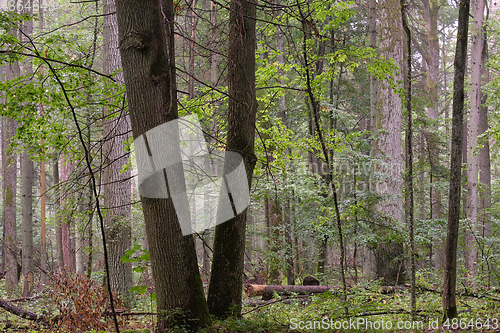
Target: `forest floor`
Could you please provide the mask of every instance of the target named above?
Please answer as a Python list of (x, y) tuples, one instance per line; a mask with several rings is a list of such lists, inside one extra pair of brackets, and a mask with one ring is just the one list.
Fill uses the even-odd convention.
[[(441, 299), (439, 285), (425, 284), (420, 279), (417, 291), (417, 312), (413, 321), (410, 312), (410, 293), (404, 290), (388, 294), (382, 294), (380, 285), (364, 281), (350, 287), (345, 296), (341, 290), (337, 290), (309, 297), (294, 295), (280, 298), (277, 294), (272, 300), (263, 301), (256, 297), (252, 298), (244, 297), (244, 305), (241, 318), (233, 318), (223, 321), (215, 320), (212, 326), (201, 331), (206, 333), (225, 332), (421, 332), (500, 332), (500, 289), (478, 289), (473, 292), (464, 287), (458, 290), (457, 299), (459, 317), (450, 322), (442, 322)], [(51, 327), (41, 326), (0, 309), (0, 331), (7, 332), (114, 332), (112, 321), (107, 308), (107, 301), (101, 299), (101, 294), (90, 289), (75, 288), (61, 292), (60, 296), (54, 298), (54, 290), (46, 291), (29, 299), (15, 300), (13, 304), (28, 311), (51, 318), (55, 316), (65, 314), (67, 319), (57, 321)], [(153, 332), (155, 325), (155, 299), (146, 291), (143, 295), (137, 295), (133, 308), (126, 310), (121, 308), (119, 319), (122, 332)], [(172, 332), (185, 332), (184, 328), (180, 327)], [(5, 300), (5, 294), (0, 297)]]

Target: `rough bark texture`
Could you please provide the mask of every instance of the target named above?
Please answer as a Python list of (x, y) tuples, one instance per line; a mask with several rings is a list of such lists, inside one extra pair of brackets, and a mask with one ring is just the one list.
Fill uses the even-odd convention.
[(471, 76), (471, 86), (469, 126), (469, 132), (467, 146), (467, 160), (468, 164), (467, 173), (467, 218), (468, 230), (466, 235), (465, 250), (465, 266), (468, 276), (475, 276), (476, 272), (476, 264), (478, 257), (477, 241), (478, 229), (479, 187), (478, 189), (479, 177), (479, 155), (476, 149), (479, 132), (482, 94), (481, 90), (482, 76), (483, 72), (482, 65), (483, 35), (482, 30), (484, 6), (484, 0), (474, 0), (472, 3), (472, 12), (473, 18), (472, 29), (471, 52), (472, 71)]
[[(229, 95), (227, 141), (226, 149), (240, 153), (243, 158), (249, 183), (250, 185), (256, 160), (254, 149), (255, 121), (257, 109), (257, 103), (255, 95), (255, 50), (256, 46), (255, 27), (256, 5), (254, 1), (244, 1), (232, 0), (230, 7), (228, 62), (228, 89)], [(208, 303), (211, 314), (217, 317), (224, 317), (230, 315), (231, 311), (236, 315), (240, 314), (242, 303), (242, 283), (244, 259), (247, 208), (242, 213), (227, 222), (216, 226), (214, 242), (214, 255), (208, 295)]]
[[(439, 171), (439, 153), (440, 149), (439, 145), (438, 128), (436, 122), (439, 115), (439, 93), (438, 89), (439, 59), (438, 19), (440, 6), (438, 1), (434, 0), (422, 0), (425, 20), (425, 25), (427, 32), (427, 44), (425, 58), (427, 64), (428, 72), (426, 76), (426, 90), (429, 94), (430, 102), (428, 109), (428, 117), (431, 123), (431, 130), (425, 134), (428, 145), (428, 154), (430, 166), (430, 177), (431, 183), (430, 192), (430, 219), (438, 219), (442, 217), (441, 193), (433, 184), (439, 182), (440, 178)], [(434, 244), (435, 258), (435, 266), (439, 269), (443, 269), (444, 263), (444, 243), (440, 240)]]
[(448, 216), (447, 236), (445, 252), (446, 256), (443, 295), (442, 301), (444, 318), (452, 318), (457, 317), (456, 294), (456, 263), (459, 221), (460, 215), (462, 147), (463, 141), (463, 119), (464, 97), (464, 85), (465, 67), (467, 55), (467, 44), (468, 32), (469, 10), (470, 4), (469, 0), (462, 0), (460, 4), (457, 37), (457, 41), (454, 66), (455, 71), (454, 80), (452, 124), (452, 136), (449, 201)]
[[(377, 180), (374, 191), (385, 198), (376, 206), (377, 210), (389, 223), (402, 224), (402, 202), (401, 198), (402, 192), (401, 163), (401, 128), (402, 110), (401, 99), (385, 79), (379, 82), (376, 124), (375, 129), (378, 133), (378, 137), (372, 141), (372, 155), (381, 157), (386, 164), (381, 166), (379, 172), (386, 174), (386, 179)], [(398, 0), (385, 0), (379, 2), (380, 24), (380, 40), (379, 47), (382, 55), (387, 58), (391, 58), (401, 67), (402, 60), (403, 40), (401, 18), (401, 7)], [(402, 264), (403, 244), (396, 240), (390, 240), (385, 243), (379, 243), (375, 251), (377, 277), (383, 278), (386, 284), (395, 284), (404, 280), (404, 265)], [(402, 75), (396, 73), (389, 78), (396, 84), (402, 80)], [(380, 233), (386, 233), (382, 229)]]
[[(104, 207), (106, 208), (105, 223), (107, 230), (107, 239), (109, 255), (109, 268), (111, 287), (123, 298), (125, 305), (130, 306), (132, 301), (129, 291), (133, 284), (131, 263), (122, 263), (121, 259), (131, 247), (131, 172), (129, 167), (126, 172), (121, 171), (128, 161), (128, 154), (124, 148), (130, 136), (130, 123), (128, 115), (123, 110), (119, 110), (105, 108), (104, 112), (112, 118), (106, 119), (104, 125), (104, 135), (105, 139), (104, 150), (104, 170), (103, 174), (104, 190)], [(103, 69), (105, 74), (110, 74), (121, 69), (122, 65), (118, 47), (118, 27), (115, 13), (116, 9), (114, 0), (104, 0), (103, 5), (104, 20), (103, 25)], [(123, 82), (123, 75), (121, 70), (115, 77), (119, 82)], [(112, 104), (119, 105), (119, 101)]]
[[(490, 210), (491, 206), (491, 175), (490, 152), (490, 148), (489, 135), (482, 143), (482, 147), (479, 151), (479, 180), (481, 188), (480, 197), (479, 196), (480, 223), (482, 230), (481, 237), (487, 237), (491, 235), (491, 214)], [(478, 134), (481, 135), (485, 133), (488, 129), (488, 107), (486, 106), (487, 94), (481, 91), (481, 102), (479, 120)], [(488, 49), (486, 32), (484, 28), (483, 38), (482, 67), (483, 73), (482, 77), (484, 81), (483, 86), (489, 82), (489, 71), (486, 63), (488, 56)]]
[[(119, 44), (133, 136), (137, 138), (149, 130), (164, 123), (178, 118), (175, 74), (173, 21), (174, 17), (173, 2), (166, 0), (161, 1), (151, 0), (138, 2), (130, 0), (116, 0), (116, 5), (120, 44)], [(183, 237), (172, 200), (141, 197), (157, 301), (158, 321), (158, 330), (162, 332), (172, 325), (186, 325), (192, 329), (209, 324), (210, 320), (204, 296), (196, 258), (195, 245), (192, 235)], [(175, 315), (170, 312), (178, 310)]]
[[(4, 246), (5, 254), (5, 269), (7, 273), (5, 277), (6, 283), (6, 290), (9, 296), (15, 291), (19, 281), (17, 256), (18, 252), (16, 224), (17, 168), (17, 157), (14, 153), (7, 150), (15, 134), (17, 124), (15, 120), (5, 116), (4, 121), (4, 146), (6, 149), (2, 151), (3, 173), (3, 198), (4, 202), (3, 209), (3, 217), (5, 240)], [(11, 65), (6, 65), (7, 78), (11, 79), (19, 75), (20, 71), (18, 62)]]
[(412, 68), (411, 32), (407, 20), (407, 14), (405, 8), (405, 0), (400, 0), (402, 9), (402, 23), (405, 34), (405, 40), (403, 70), (404, 76), (405, 100), (406, 116), (407, 124), (405, 140), (405, 163), (406, 167), (405, 184), (405, 221), (409, 231), (410, 251), (411, 307), (412, 320), (416, 320), (416, 266), (415, 257), (416, 255), (414, 229), (414, 191), (413, 184), (413, 151), (412, 94), (412, 84), (411, 80)]
[(32, 291), (34, 282), (33, 261), (33, 186), (34, 170), (33, 163), (26, 152), (21, 153), (21, 167), (22, 189), (22, 270), (23, 278), (22, 297), (29, 297)]

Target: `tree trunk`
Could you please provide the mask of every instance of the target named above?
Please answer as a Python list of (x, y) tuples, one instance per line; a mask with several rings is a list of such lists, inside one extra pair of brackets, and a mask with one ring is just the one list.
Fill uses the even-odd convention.
[[(111, 287), (123, 298), (126, 306), (130, 307), (132, 299), (129, 290), (133, 285), (131, 262), (125, 264), (120, 260), (131, 247), (131, 173), (130, 168), (123, 170), (128, 161), (128, 154), (125, 149), (125, 145), (129, 139), (130, 125), (129, 118), (124, 111), (105, 108), (104, 113), (113, 118), (105, 120), (104, 129), (104, 170), (103, 175), (104, 191), (104, 207), (108, 209), (105, 218), (105, 224), (107, 228), (106, 240), (108, 244)], [(118, 27), (115, 13), (116, 9), (114, 0), (104, 0), (103, 5), (104, 20), (103, 25), (103, 70), (105, 74), (110, 74), (118, 70), (122, 67), (119, 51)], [(115, 78), (118, 82), (123, 83), (123, 73), (119, 71)]]
[(62, 243), (63, 261), (66, 268), (73, 271), (75, 270), (75, 264), (74, 241), (72, 241), (70, 231), (73, 214), (73, 195), (70, 186), (68, 186), (70, 176), (74, 168), (73, 162), (68, 159), (70, 158), (65, 158), (63, 161), (61, 171), (61, 181), (64, 185), (62, 189), (63, 193), (61, 195), (61, 205), (63, 210), (61, 213), (61, 223)]
[[(399, 227), (403, 221), (402, 214), (402, 202), (399, 198), (402, 194), (401, 161), (401, 121), (402, 117), (401, 100), (397, 93), (391, 88), (388, 81), (384, 80), (379, 82), (377, 109), (377, 121), (375, 130), (379, 132), (378, 138), (372, 141), (372, 155), (381, 157), (386, 164), (380, 171), (388, 176), (386, 180), (376, 181), (374, 192), (384, 197), (383, 201), (378, 203), (376, 209), (385, 219), (389, 219)], [(380, 41), (379, 46), (381, 53), (384, 57), (393, 59), (400, 68), (402, 61), (403, 40), (401, 20), (401, 7), (398, 0), (385, 0), (379, 2), (380, 24)], [(402, 263), (403, 245), (400, 241), (388, 239), (386, 243), (379, 243), (375, 251), (377, 277), (382, 279), (389, 285), (404, 281), (404, 267)], [(394, 85), (402, 80), (402, 75), (395, 73), (392, 78)], [(386, 231), (380, 230), (384, 237)]]
[[(135, 139), (135, 148), (137, 153), (139, 139), (144, 140), (146, 131), (178, 118), (175, 73), (174, 32), (174, 6), (171, 0), (156, 1), (152, 0), (138, 2), (130, 0), (116, 0), (116, 7), (119, 36), (119, 44), (133, 134)], [(158, 330), (162, 332), (174, 325), (186, 325), (192, 329), (208, 325), (210, 320), (203, 292), (203, 288), (197, 264), (194, 239), (192, 235), (183, 236), (172, 198), (149, 198), (141, 195), (141, 200), (150, 252), (151, 266), (155, 284), (158, 318)], [(176, 185), (182, 186), (184, 182), (183, 176)], [(181, 310), (173, 316), (170, 311)], [(180, 158), (180, 146), (176, 151)]]
[(413, 180), (413, 134), (412, 111), (412, 84), (411, 80), (412, 68), (411, 32), (407, 22), (407, 14), (404, 5), (405, 0), (401, 0), (402, 18), (402, 24), (405, 35), (405, 45), (403, 54), (404, 64), (403, 69), (404, 77), (403, 81), (405, 90), (405, 103), (407, 124), (405, 142), (405, 162), (406, 166), (405, 187), (405, 221), (408, 227), (409, 233), (410, 248), (411, 292), (411, 312), (412, 320), (416, 320), (416, 271), (415, 254), (416, 256), (414, 229), (414, 203)]
[(75, 226), (74, 224), (75, 231), (75, 235), (74, 239), (75, 243), (75, 261), (76, 273), (83, 276), (85, 273), (85, 233), (84, 233), (86, 221), (85, 215), (86, 209), (85, 205), (82, 203), (80, 203), (78, 209), (78, 217), (75, 221)]
[[(440, 149), (439, 144), (437, 120), (439, 115), (439, 95), (438, 86), (439, 64), (439, 44), (438, 29), (439, 3), (435, 0), (422, 0), (426, 22), (427, 38), (427, 53), (425, 57), (427, 63), (428, 73), (426, 77), (426, 89), (430, 98), (430, 106), (428, 109), (428, 117), (431, 123), (431, 131), (426, 134), (429, 152), (430, 174), (431, 179), (430, 196), (431, 200), (430, 205), (430, 219), (438, 219), (442, 217), (442, 213), (441, 194), (434, 184), (440, 181), (439, 168), (439, 153)], [(434, 250), (436, 254), (436, 259), (435, 261), (437, 269), (443, 269), (444, 260), (443, 255), (443, 242), (439, 240), (434, 243)]]
[(189, 17), (191, 22), (190, 21), (191, 27), (191, 38), (189, 42), (189, 60), (188, 69), (189, 73), (188, 86), (189, 98), (191, 99), (195, 97), (194, 95), (195, 67), (195, 53), (196, 23), (197, 19), (196, 14), (196, 0), (192, 0), (191, 5)]
[[(257, 108), (257, 103), (255, 95), (255, 56), (256, 40), (255, 31), (256, 3), (252, 0), (243, 2), (232, 0), (230, 7), (228, 62), (228, 91), (229, 95), (227, 141), (226, 150), (236, 152), (243, 156), (249, 187), (250, 186), (256, 159), (254, 152), (255, 123)], [(247, 208), (244, 211), (225, 223), (216, 226), (214, 242), (214, 254), (208, 296), (208, 303), (211, 314), (217, 317), (225, 317), (231, 314), (240, 315), (242, 303), (242, 295), (241, 290), (243, 273)], [(224, 173), (228, 171), (226, 163)]]
[[(15, 153), (7, 150), (11, 143), (16, 131), (17, 121), (9, 117), (5, 117), (3, 139), (5, 148), (2, 152), (3, 172), (3, 198), (4, 202), (3, 209), (3, 217), (5, 240), (4, 247), (5, 251), (5, 269), (7, 272), (5, 277), (7, 294), (10, 295), (16, 290), (19, 280), (18, 261), (17, 257), (18, 253), (18, 248), (16, 220), (16, 207), (17, 179), (17, 157)], [(17, 62), (10, 65), (6, 65), (7, 75), (7, 79), (12, 79), (20, 74), (19, 64)]]
[(460, 4), (455, 59), (454, 65), (455, 69), (453, 100), (452, 127), (452, 139), (449, 200), (447, 236), (445, 252), (446, 254), (446, 261), (442, 302), (444, 318), (453, 318), (457, 317), (456, 295), (456, 263), (459, 223), (460, 215), (462, 147), (463, 141), (463, 119), (464, 97), (464, 85), (465, 67), (467, 55), (467, 43), (468, 33), (469, 11), (470, 4), (469, 0), (461, 0)]
[[(491, 235), (491, 214), (490, 210), (491, 206), (491, 176), (490, 153), (490, 147), (489, 136), (488, 136), (482, 140), (482, 147), (479, 151), (479, 180), (482, 190), (480, 194), (479, 206), (482, 230), (481, 237), (487, 237)], [(487, 94), (481, 91), (481, 102), (479, 120), (478, 133), (481, 137), (489, 128), (488, 121), (488, 109), (486, 105), (487, 99)], [(489, 70), (486, 64), (488, 56), (488, 50), (486, 30), (483, 27), (483, 50), (482, 54), (483, 86), (489, 82)]]
[[(479, 224), (481, 228), (481, 237), (486, 241), (491, 235), (491, 230), (492, 226), (491, 221), (491, 174), (489, 136), (486, 136), (482, 142), (482, 147), (479, 151), (479, 180), (481, 191), (479, 194)], [(486, 93), (481, 92), (481, 103), (479, 119), (479, 135), (483, 135), (488, 129), (488, 109), (486, 105), (487, 97)], [(486, 63), (488, 56), (488, 49), (486, 28), (483, 28), (483, 43), (482, 64), (484, 85), (489, 82), (489, 71), (486, 65)], [(483, 253), (481, 263), (487, 262), (480, 268), (484, 272), (485, 267), (489, 271), (489, 259), (487, 258), (485, 253)], [(487, 288), (491, 285), (491, 274), (488, 274)]]
[[(370, 73), (370, 120), (368, 124), (368, 130), (374, 134), (376, 129), (377, 101), (378, 85), (378, 81), (374, 74)], [(371, 48), (376, 49), (377, 47), (377, 32), (376, 28), (377, 12), (377, 4), (376, 0), (369, 0), (369, 44)], [(375, 252), (368, 246), (364, 246), (363, 250), (364, 254), (363, 265), (363, 274), (370, 279), (376, 279), (376, 271)]]
[(59, 173), (59, 166), (58, 157), (56, 156), (53, 163), (53, 186), (55, 189), (54, 197), (55, 225), (56, 246), (57, 268), (63, 268), (64, 266), (63, 246), (62, 239), (62, 217), (60, 209), (61, 197), (62, 190), (61, 187)]
[(483, 70), (482, 65), (483, 35), (482, 30), (484, 6), (484, 0), (474, 0), (472, 3), (472, 14), (474, 18), (472, 26), (472, 41), (471, 60), (472, 64), (471, 83), (471, 87), (469, 127), (469, 132), (467, 148), (468, 167), (467, 172), (467, 222), (468, 226), (466, 235), (465, 248), (465, 267), (467, 272), (467, 276), (472, 277), (476, 276), (476, 263), (478, 258), (477, 239), (475, 238), (479, 236), (478, 229), (479, 188), (478, 186), (479, 178), (479, 155), (475, 149), (477, 145), (479, 131), (482, 96), (481, 87)]
[(30, 297), (34, 283), (33, 260), (33, 198), (33, 186), (34, 170), (33, 163), (26, 152), (21, 153), (21, 167), (22, 189), (22, 268), (23, 280), (22, 297)]

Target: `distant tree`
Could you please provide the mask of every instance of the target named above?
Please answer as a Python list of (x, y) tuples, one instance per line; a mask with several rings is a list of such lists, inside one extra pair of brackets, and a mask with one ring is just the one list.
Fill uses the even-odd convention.
[[(109, 253), (111, 287), (123, 297), (126, 305), (131, 306), (129, 291), (133, 284), (131, 262), (124, 263), (120, 260), (131, 247), (131, 169), (126, 167), (129, 155), (125, 148), (130, 136), (130, 119), (123, 108), (117, 108), (105, 107), (104, 113), (109, 117), (104, 122), (104, 154), (103, 167), (104, 207), (108, 209), (105, 218), (107, 228), (107, 238)], [(115, 12), (116, 10), (114, 0), (104, 0), (103, 5), (104, 16), (103, 21), (103, 65), (104, 73), (109, 75), (118, 71), (115, 77), (119, 83), (123, 83), (123, 74), (120, 70), (122, 66), (118, 45), (118, 29)], [(110, 98), (111, 105), (120, 105), (120, 100)]]

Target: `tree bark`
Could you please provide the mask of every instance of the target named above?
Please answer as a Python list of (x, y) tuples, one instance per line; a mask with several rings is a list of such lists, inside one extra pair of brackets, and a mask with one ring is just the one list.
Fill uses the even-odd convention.
[[(425, 57), (427, 64), (428, 72), (426, 76), (426, 89), (430, 98), (430, 106), (428, 109), (428, 117), (431, 123), (431, 131), (425, 134), (428, 143), (429, 155), (431, 185), (430, 190), (430, 219), (438, 219), (442, 217), (442, 213), (441, 194), (434, 184), (440, 181), (439, 168), (439, 150), (440, 152), (437, 121), (439, 114), (439, 95), (438, 86), (439, 64), (439, 44), (438, 29), (439, 3), (435, 0), (422, 0), (426, 22), (425, 26), (427, 31), (427, 53)], [(443, 269), (444, 262), (443, 241), (439, 240), (434, 244), (435, 258), (435, 265), (437, 269)]]
[[(171, 0), (153, 0), (139, 2), (130, 0), (116, 0), (116, 9), (120, 44), (119, 44), (133, 136), (136, 140), (148, 131), (167, 122), (178, 118), (175, 73), (174, 30), (174, 6)], [(192, 235), (183, 236), (172, 199), (152, 198), (141, 196), (141, 200), (150, 252), (151, 264), (156, 294), (158, 318), (158, 330), (162, 332), (174, 325), (186, 325), (194, 330), (198, 327), (206, 326), (210, 321), (196, 258), (195, 243)], [(181, 310), (172, 315), (172, 310)]]
[(472, 9), (473, 21), (472, 25), (471, 56), (472, 67), (471, 80), (471, 87), (469, 127), (469, 132), (467, 148), (467, 219), (468, 229), (466, 234), (465, 249), (465, 267), (467, 272), (467, 276), (472, 277), (476, 275), (476, 264), (478, 257), (477, 241), (478, 233), (479, 184), (479, 155), (475, 149), (478, 143), (479, 124), (481, 110), (482, 94), (481, 88), (483, 71), (482, 66), (483, 35), (482, 30), (484, 6), (484, 0), (474, 0), (472, 3)]
[(33, 186), (34, 170), (33, 163), (26, 152), (21, 153), (21, 167), (22, 189), (22, 268), (23, 280), (22, 297), (30, 297), (34, 283), (33, 260)]
[(60, 211), (61, 195), (61, 188), (59, 172), (59, 166), (58, 157), (56, 156), (53, 163), (53, 187), (55, 188), (54, 199), (55, 223), (55, 234), (57, 265), (58, 268), (63, 268), (64, 266), (63, 246), (62, 239), (62, 216)]
[[(230, 7), (229, 40), (228, 57), (228, 89), (229, 95), (227, 141), (226, 150), (237, 152), (242, 156), (247, 174), (247, 179), (250, 186), (256, 159), (254, 152), (255, 123), (257, 108), (257, 104), (255, 92), (255, 56), (256, 40), (255, 31), (256, 3), (252, 0), (241, 2), (237, 0), (232, 0)], [(214, 242), (214, 254), (208, 296), (208, 303), (211, 314), (217, 317), (226, 317), (232, 313), (237, 316), (241, 313), (242, 299), (241, 289), (243, 274), (247, 209), (225, 223), (216, 226)], [(225, 174), (229, 166), (224, 164)]]
[[(131, 306), (132, 299), (129, 290), (133, 285), (131, 262), (124, 263), (120, 260), (131, 247), (131, 173), (130, 168), (123, 170), (127, 163), (129, 155), (124, 148), (130, 137), (130, 123), (128, 115), (121, 109), (113, 109), (105, 108), (104, 113), (112, 118), (105, 120), (104, 127), (104, 168), (103, 177), (104, 207), (108, 210), (104, 220), (107, 228), (107, 240), (108, 244), (111, 287), (123, 298), (126, 306)], [(119, 50), (118, 27), (115, 13), (116, 9), (114, 0), (104, 0), (103, 7), (104, 20), (103, 25), (103, 68), (104, 74), (110, 74), (119, 70), (122, 66)], [(119, 83), (123, 83), (123, 74), (120, 70), (114, 77)], [(118, 100), (113, 105), (119, 104)]]
[(468, 29), (470, 4), (470, 0), (461, 0), (459, 9), (459, 13), (455, 59), (454, 66), (455, 70), (454, 81), (453, 101), (452, 124), (452, 139), (450, 171), (450, 182), (448, 216), (447, 236), (445, 252), (446, 256), (446, 261), (442, 302), (444, 318), (453, 318), (457, 317), (456, 295), (456, 262), (459, 224), (460, 214), (462, 149), (463, 139), (463, 120), (464, 98), (464, 85), (465, 67), (467, 55), (467, 49)]
[[(7, 294), (10, 295), (16, 290), (19, 280), (18, 261), (17, 257), (18, 253), (16, 219), (17, 168), (17, 157), (15, 153), (7, 150), (11, 143), (16, 131), (17, 121), (9, 117), (4, 117), (4, 130), (3, 137), (5, 150), (2, 150), (3, 174), (3, 199), (4, 203), (3, 207), (3, 217), (5, 240), (4, 246), (5, 258), (5, 269), (7, 273), (5, 277)], [(17, 63), (6, 65), (7, 75), (7, 79), (12, 79), (20, 74), (19, 64)]]
[[(489, 136), (488, 136), (482, 140), (482, 147), (479, 151), (479, 180), (482, 190), (480, 194), (479, 206), (482, 230), (481, 237), (487, 237), (491, 235), (491, 214), (490, 210), (491, 206), (491, 175), (490, 152), (490, 147)], [(478, 133), (481, 137), (489, 128), (488, 119), (487, 94), (481, 91), (481, 102), (479, 120)], [(486, 64), (488, 56), (488, 50), (486, 30), (487, 29), (483, 28), (483, 50), (482, 55), (483, 85), (487, 84), (489, 81), (489, 70)]]
[[(397, 93), (391, 88), (387, 80), (379, 81), (376, 127), (379, 136), (372, 141), (372, 156), (379, 156), (386, 165), (382, 165), (380, 172), (386, 174), (386, 179), (376, 182), (374, 191), (385, 198), (378, 203), (376, 209), (384, 219), (393, 221), (398, 227), (403, 222), (402, 213), (402, 201), (400, 197), (402, 193), (401, 160), (401, 129), (402, 109), (401, 100)], [(380, 24), (380, 40), (379, 47), (382, 55), (386, 58), (392, 58), (400, 68), (402, 61), (403, 39), (401, 19), (401, 7), (398, 0), (385, 0), (379, 2)], [(379, 243), (375, 249), (376, 273), (378, 278), (383, 278), (386, 284), (395, 284), (404, 281), (404, 265), (402, 264), (403, 244), (396, 240), (388, 240), (387, 243)], [(395, 85), (402, 80), (402, 74), (394, 73), (391, 78)], [(385, 231), (381, 230), (382, 236), (386, 238)]]
[(61, 195), (61, 205), (63, 210), (61, 213), (61, 223), (62, 245), (63, 261), (66, 268), (73, 271), (75, 270), (75, 264), (74, 241), (72, 241), (70, 231), (73, 212), (73, 195), (71, 192), (71, 187), (68, 185), (71, 174), (74, 168), (73, 162), (68, 157), (63, 160), (61, 171), (61, 181), (64, 185), (62, 189), (63, 193)]

